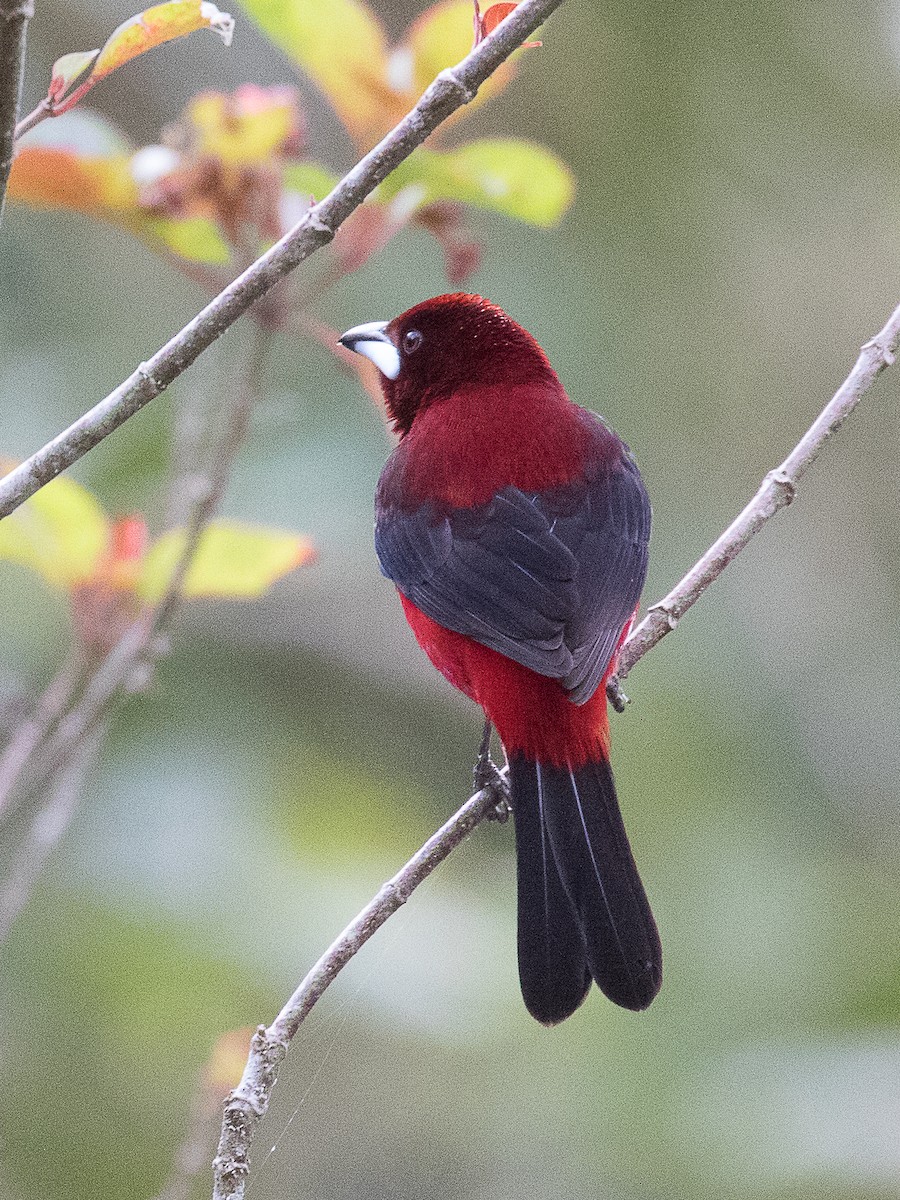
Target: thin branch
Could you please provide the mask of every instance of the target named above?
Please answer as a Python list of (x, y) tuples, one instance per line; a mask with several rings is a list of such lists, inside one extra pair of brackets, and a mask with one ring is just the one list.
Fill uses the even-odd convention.
[[(617, 678), (624, 679), (636, 663), (667, 634), (675, 628), (683, 615), (771, 518), (795, 499), (799, 480), (816, 458), (829, 437), (840, 428), (884, 369), (893, 363), (900, 344), (900, 309), (899, 305), (878, 334), (863, 345), (853, 369), (833, 397), (781, 465), (768, 473), (753, 498), (717, 540), (676, 586), (661, 600), (650, 607), (644, 620), (632, 631), (619, 656)], [(615, 704), (620, 696), (615, 678), (610, 681), (610, 698)]]
[[(48, 783), (72, 755), (76, 747), (96, 729), (117, 697), (123, 692), (142, 690), (156, 658), (164, 647), (164, 633), (172, 621), (181, 599), (181, 591), (204, 531), (219, 504), (235, 458), (246, 433), (253, 408), (261, 390), (264, 360), (273, 339), (272, 331), (254, 325), (252, 345), (247, 365), (237, 383), (231, 404), (224, 416), (224, 426), (207, 475), (201, 478), (187, 524), (185, 542), (165, 592), (153, 610), (128, 627), (124, 634), (87, 678), (75, 702), (53, 723), (47, 723), (43, 739), (16, 733), (10, 745), (18, 744), (19, 752), (11, 756), (7, 771), (1, 776), (7, 805), (13, 795), (29, 794)], [(70, 690), (63, 707), (73, 698)]]
[(440, 73), (411, 112), (343, 178), (327, 197), (311, 208), (298, 224), (212, 301), (196, 317), (106, 398), (0, 481), (0, 517), (6, 516), (44, 485), (95, 446), (161, 392), (254, 303), (316, 250), (330, 242), (340, 225), (387, 176), (416, 149), (439, 124), (475, 96), (480, 86), (560, 4), (563, 0), (525, 0), (456, 67)]
[(337, 975), (374, 933), (407, 901), (416, 887), (427, 878), (495, 807), (498, 801), (497, 791), (491, 786), (477, 793), (425, 843), (400, 872), (383, 885), (369, 905), (350, 923), (308, 973), (269, 1028), (261, 1025), (253, 1036), (249, 1058), (239, 1085), (231, 1094), (226, 1105), (217, 1155), (214, 1161), (214, 1200), (243, 1200), (249, 1171), (249, 1151), (256, 1128), (267, 1110), (279, 1066), (300, 1024)]
[(14, 853), (11, 865), (0, 887), (0, 944), (4, 943), (16, 919), (29, 900), (34, 887), (49, 857), (68, 828), (76, 811), (86, 775), (93, 765), (102, 743), (102, 728), (96, 728), (92, 735), (82, 741), (55, 780), (48, 797), (31, 820), (22, 840)]
[[(256, 1128), (268, 1109), (279, 1066), (304, 1018), (334, 979), (366, 941), (475, 827), (496, 809), (505, 785), (498, 781), (475, 794), (379, 892), (373, 900), (323, 954), (269, 1027), (260, 1026), (255, 1033), (242, 1079), (226, 1104), (217, 1156), (214, 1162), (214, 1200), (243, 1200), (249, 1168), (249, 1152)], [(900, 341), (900, 305), (880, 332), (865, 344), (850, 375), (782, 465), (766, 477), (753, 500), (711, 548), (629, 637), (620, 653), (619, 672), (623, 677), (664, 635), (775, 512), (789, 504), (796, 492), (796, 482), (814, 460), (828, 437), (840, 427), (884, 368), (892, 363)], [(611, 700), (621, 697), (613, 682)]]
[(182, 588), (205, 529), (218, 508), (229, 479), (236, 456), (247, 435), (254, 407), (261, 396), (264, 367), (273, 342), (272, 330), (263, 326), (254, 326), (252, 333), (252, 342), (245, 371), (237, 384), (232, 404), (225, 415), (223, 431), (213, 451), (208, 471), (195, 496), (193, 509), (187, 522), (185, 545), (175, 572), (164, 596), (154, 611), (150, 637), (155, 636), (169, 623), (181, 599)]
[(8, 179), (12, 164), (14, 144), (24, 74), (26, 43), (28, 22), (34, 15), (33, 0), (0, 0), (0, 223), (2, 219)]
[(17, 142), (24, 135), (44, 120), (55, 115), (53, 103), (48, 97), (44, 97), (32, 112), (22, 119), (15, 125), (13, 133), (13, 143)]
[(0, 825), (6, 820), (11, 810), (10, 797), (18, 780), (37, 749), (66, 710), (83, 681), (87, 664), (82, 653), (75, 651), (69, 658), (40, 695), (31, 714), (18, 725), (0, 757)]
[(10, 805), (46, 785), (68, 760), (77, 746), (96, 729), (115, 698), (123, 691), (138, 691), (145, 685), (151, 662), (159, 651), (159, 646), (154, 646), (150, 631), (151, 618), (142, 618), (130, 626), (88, 679), (81, 694), (45, 739), (37, 745), (27, 759), (20, 763), (18, 774), (12, 781), (10, 791), (15, 788), (18, 794), (9, 800)]

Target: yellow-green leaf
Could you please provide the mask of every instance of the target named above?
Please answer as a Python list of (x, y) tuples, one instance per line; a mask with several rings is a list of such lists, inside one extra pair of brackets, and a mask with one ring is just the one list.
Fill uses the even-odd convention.
[[(48, 96), (54, 107), (54, 115), (62, 114), (73, 108), (94, 85), (132, 59), (166, 42), (204, 28), (217, 32), (226, 44), (230, 46), (234, 24), (230, 15), (219, 11), (209, 0), (170, 0), (147, 9), (118, 26), (100, 50), (63, 55), (54, 65)], [(92, 62), (92, 67), (81, 83), (69, 90)]]
[(286, 189), (306, 197), (312, 196), (316, 201), (323, 199), (336, 185), (338, 181), (336, 176), (315, 162), (307, 161), (286, 165), (283, 174), (283, 182)]
[(68, 477), (61, 476), (46, 485), (0, 523), (0, 558), (23, 565), (33, 570), (54, 586), (65, 588), (92, 578), (106, 549), (109, 532), (108, 519), (92, 494)]
[[(275, 582), (294, 569), (311, 561), (315, 554), (312, 543), (304, 536), (284, 531), (227, 522), (215, 522), (206, 530), (186, 578), (183, 594), (188, 597), (248, 598), (260, 596)], [(161, 598), (172, 577), (185, 545), (185, 531), (178, 530), (163, 535), (150, 549), (143, 562), (137, 590), (146, 601), (155, 602)]]
[(404, 111), (403, 102), (388, 83), (386, 40), (381, 24), (364, 0), (240, 0), (243, 8), (269, 38), (312, 78), (327, 96), (348, 130), (358, 141), (367, 142), (390, 128)]
[(485, 139), (469, 143), (447, 153), (421, 148), (392, 174), (379, 190), (379, 199), (395, 199), (402, 205), (411, 196), (417, 207), (440, 200), (454, 200), (491, 210), (534, 225), (549, 226), (557, 223), (571, 203), (574, 193), (574, 180), (571, 172), (564, 162), (546, 148), (518, 139)]
[(226, 45), (231, 45), (234, 23), (229, 14), (220, 12), (209, 0), (171, 0), (147, 9), (119, 25), (102, 48), (93, 69), (90, 81), (92, 85), (132, 59), (164, 43), (204, 28), (219, 33)]
[[(411, 26), (401, 44), (393, 53), (394, 63), (403, 65), (411, 98), (416, 99), (442, 70), (455, 65), (465, 57), (472, 48), (474, 37), (472, 0), (442, 0), (426, 10)], [(512, 77), (515, 67), (508, 62), (501, 65), (495, 73), (482, 85), (474, 102), (465, 106), (468, 111), (504, 88)]]
[(145, 222), (146, 233), (160, 240), (167, 249), (185, 260), (211, 265), (225, 265), (230, 261), (231, 252), (213, 221), (202, 217), (188, 217), (180, 219), (146, 217)]
[(203, 92), (192, 98), (185, 111), (184, 120), (191, 130), (192, 155), (212, 157), (227, 167), (255, 166), (266, 163), (302, 141), (302, 122), (299, 97), (296, 89), (289, 87), (262, 88), (252, 84), (244, 84), (233, 93)]

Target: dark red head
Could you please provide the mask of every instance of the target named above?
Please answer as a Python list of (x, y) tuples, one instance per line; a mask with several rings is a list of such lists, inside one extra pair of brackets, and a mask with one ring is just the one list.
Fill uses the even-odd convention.
[(557, 381), (546, 356), (532, 336), (497, 306), (476, 295), (454, 294), (433, 298), (413, 307), (389, 323), (375, 322), (353, 328), (340, 337), (341, 343), (371, 359), (379, 367), (388, 412), (396, 430), (402, 436), (409, 431), (418, 412), (432, 403), (468, 387)]

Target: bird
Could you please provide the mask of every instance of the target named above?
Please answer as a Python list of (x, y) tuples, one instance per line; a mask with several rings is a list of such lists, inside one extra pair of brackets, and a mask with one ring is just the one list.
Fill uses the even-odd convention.
[(414, 638), (446, 679), (480, 706), (502, 743), (508, 765), (517, 861), (517, 940), (519, 979), (525, 1006), (536, 1020), (550, 1027), (568, 1018), (583, 1002), (593, 981), (610, 1000), (628, 1010), (643, 1011), (659, 992), (662, 976), (662, 946), (621, 817), (610, 762), (606, 685), (636, 613), (646, 573), (651, 514), (647, 493), (630, 449), (597, 414), (572, 402), (536, 339), (501, 308), (480, 296), (458, 293), (427, 299), (392, 320), (360, 323), (338, 340), (377, 365), (388, 417), (398, 440), (376, 485), (375, 547), (382, 573), (394, 583)]

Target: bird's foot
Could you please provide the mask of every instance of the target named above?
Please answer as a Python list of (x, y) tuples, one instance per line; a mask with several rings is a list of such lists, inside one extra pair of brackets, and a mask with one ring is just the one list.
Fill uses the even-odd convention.
[(477, 790), (489, 792), (495, 802), (487, 815), (487, 819), (505, 823), (508, 819), (511, 812), (508, 781), (491, 758), (490, 747), (492, 728), (490, 721), (486, 721), (477, 761), (473, 773), (474, 783)]
[(624, 712), (626, 707), (630, 702), (629, 698), (622, 689), (618, 676), (612, 674), (606, 683), (607, 698), (612, 705), (616, 712), (620, 713)]

